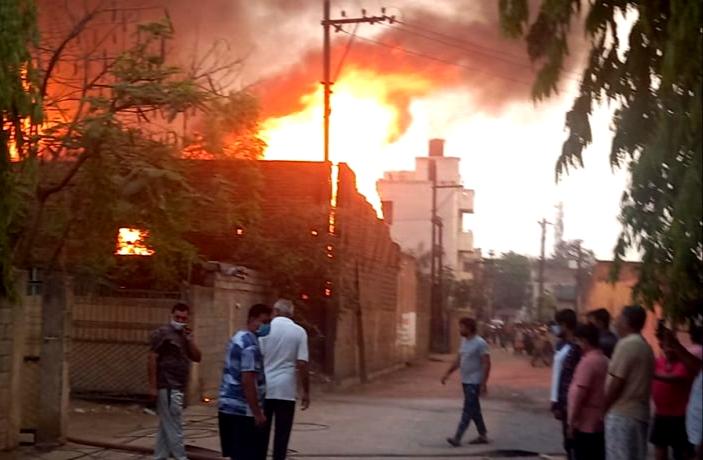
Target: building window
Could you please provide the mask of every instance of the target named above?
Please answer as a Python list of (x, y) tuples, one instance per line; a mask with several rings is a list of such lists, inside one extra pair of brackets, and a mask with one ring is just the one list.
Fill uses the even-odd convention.
[(471, 262), (466, 261), (464, 262), (463, 263), (463, 272), (469, 273), (473, 271), (473, 263)]
[(393, 223), (393, 202), (391, 201), (382, 201), (381, 203), (383, 216), (384, 220), (390, 225), (394, 224)]

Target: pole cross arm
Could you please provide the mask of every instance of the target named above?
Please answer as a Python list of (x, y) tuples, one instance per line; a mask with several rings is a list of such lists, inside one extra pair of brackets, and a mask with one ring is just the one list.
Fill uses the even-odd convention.
[(388, 22), (392, 24), (395, 22), (395, 16), (390, 16), (385, 15), (381, 16), (376, 16), (356, 18), (328, 19), (321, 22), (322, 26), (340, 26), (350, 24), (367, 23), (372, 24), (384, 22)]

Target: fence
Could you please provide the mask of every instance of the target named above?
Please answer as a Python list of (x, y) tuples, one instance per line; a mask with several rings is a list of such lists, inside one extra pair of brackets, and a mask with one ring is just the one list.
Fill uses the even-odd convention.
[(147, 394), (148, 390), (147, 361), (148, 347), (148, 339), (150, 332), (168, 321), (172, 305), (180, 297), (180, 293), (156, 293), (145, 294), (141, 292), (125, 293), (120, 297), (76, 297), (73, 314), (73, 341), (69, 361), (70, 379), (72, 392), (76, 394), (131, 395)]

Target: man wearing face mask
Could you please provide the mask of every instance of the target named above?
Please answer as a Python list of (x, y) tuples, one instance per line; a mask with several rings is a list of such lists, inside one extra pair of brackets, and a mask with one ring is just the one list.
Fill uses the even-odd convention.
[(148, 358), (148, 369), (150, 396), (156, 400), (157, 413), (159, 418), (159, 425), (154, 456), (156, 460), (166, 460), (172, 456), (177, 460), (187, 459), (184, 445), (182, 425), (182, 414), (185, 403), (185, 394), (191, 362), (201, 362), (202, 355), (195, 343), (191, 331), (188, 327), (190, 307), (184, 303), (176, 303), (172, 309), (172, 318), (170, 324), (163, 326), (152, 332), (150, 340), (150, 352)]
[(218, 416), (222, 455), (235, 460), (265, 460), (267, 452), (266, 419), (263, 406), (266, 389), (266, 381), (264, 371), (263, 359), (258, 338), (269, 335), (272, 308), (263, 304), (255, 304), (249, 310), (246, 328), (237, 332), (230, 340), (226, 353), (218, 404)]

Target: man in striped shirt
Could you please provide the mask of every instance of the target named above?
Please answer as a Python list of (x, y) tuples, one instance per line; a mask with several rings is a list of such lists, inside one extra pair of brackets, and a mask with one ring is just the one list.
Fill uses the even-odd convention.
[(263, 409), (266, 385), (262, 355), (257, 338), (267, 335), (270, 328), (272, 308), (263, 304), (256, 304), (249, 309), (247, 327), (234, 335), (228, 344), (218, 402), (218, 415), (222, 455), (235, 460), (265, 460), (267, 451), (266, 438), (266, 419)]

